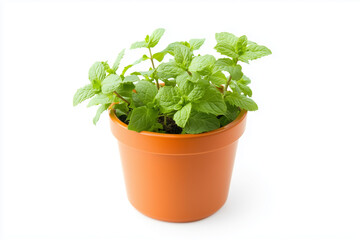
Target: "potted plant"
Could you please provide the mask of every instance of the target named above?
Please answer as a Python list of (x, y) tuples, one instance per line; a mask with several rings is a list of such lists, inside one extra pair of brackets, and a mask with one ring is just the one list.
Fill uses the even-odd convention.
[[(170, 44), (162, 51), (153, 53), (153, 49), (158, 43), (164, 33), (164, 29), (157, 29), (151, 35), (147, 35), (144, 40), (131, 45), (130, 49), (143, 48), (147, 53), (132, 64), (124, 67), (119, 72), (119, 64), (124, 55), (125, 49), (120, 52), (111, 68), (108, 62), (94, 62), (89, 71), (89, 84), (77, 90), (73, 100), (74, 106), (91, 98), (87, 107), (100, 105), (93, 120), (94, 124), (98, 121), (101, 113), (108, 109), (112, 132), (118, 140), (128, 197), (132, 205), (142, 213), (156, 219), (174, 222), (185, 222), (198, 220), (209, 216), (222, 207), (227, 197), (238, 140), (244, 131), (247, 112), (258, 110), (257, 104), (251, 99), (252, 91), (249, 86), (250, 79), (243, 74), (240, 62), (247, 62), (271, 54), (269, 49), (248, 40), (245, 35), (240, 37), (224, 32), (215, 34), (217, 43), (214, 49), (225, 57), (217, 58), (209, 54), (201, 55), (195, 52), (203, 45), (205, 39), (192, 39), (187, 42), (175, 42)], [(134, 71), (129, 74), (130, 68), (146, 60), (151, 65), (144, 71)], [(171, 58), (165, 61), (165, 56)]]

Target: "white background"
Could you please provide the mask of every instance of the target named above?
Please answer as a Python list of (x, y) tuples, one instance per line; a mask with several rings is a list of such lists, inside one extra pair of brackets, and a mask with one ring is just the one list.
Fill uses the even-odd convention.
[[(0, 8), (0, 32), (1, 80), (0, 84), (1, 186), (1, 240), (17, 239), (175, 239), (360, 239), (360, 115), (359, 111), (360, 95), (360, 1), (223, 1), (161, 1), (2, 1)], [(91, 122), (96, 110), (85, 106), (72, 107), (72, 98), (76, 89), (88, 83), (87, 72), (93, 62), (108, 60), (112, 63), (121, 48), (128, 48), (132, 42), (138, 41), (159, 26), (167, 30), (157, 49), (161, 50), (172, 41), (203, 37), (207, 39), (200, 53), (214, 53), (214, 33), (228, 31), (238, 35), (246, 34), (250, 40), (266, 45), (273, 51), (273, 55), (243, 66), (245, 73), (253, 79), (252, 88), (260, 110), (249, 113), (247, 129), (240, 141), (228, 201), (220, 211), (205, 220), (183, 224), (166, 223), (150, 219), (137, 212), (127, 201), (117, 144), (109, 129), (108, 117), (104, 114), (95, 128)], [(142, 50), (128, 50), (124, 61), (129, 63), (143, 54)]]

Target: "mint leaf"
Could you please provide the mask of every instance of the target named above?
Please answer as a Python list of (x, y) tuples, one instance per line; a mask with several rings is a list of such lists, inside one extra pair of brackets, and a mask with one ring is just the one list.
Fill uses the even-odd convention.
[(115, 74), (111, 74), (105, 78), (102, 83), (102, 91), (104, 94), (108, 94), (113, 92), (114, 91), (118, 88), (122, 81), (121, 77)]
[(118, 55), (113, 65), (112, 69), (114, 72), (115, 73), (118, 69), (121, 59), (123, 58), (125, 53), (125, 49), (123, 49)]
[(205, 40), (206, 39), (192, 39), (189, 41), (190, 47), (193, 50), (197, 50), (204, 44)]
[(102, 60), (101, 64), (104, 66), (104, 70), (109, 73), (112, 74), (110, 73), (114, 73), (114, 72), (110, 67), (107, 61), (103, 62)]
[(194, 102), (202, 98), (205, 94), (207, 90), (207, 87), (200, 85), (195, 85), (189, 93), (188, 92), (187, 98), (190, 102)]
[(179, 93), (178, 88), (167, 86), (163, 86), (165, 87), (161, 87), (157, 95), (156, 94), (156, 99), (160, 108), (161, 112), (165, 113), (169, 113), (177, 109), (175, 107), (179, 102), (181, 98)]
[(242, 77), (238, 82), (242, 84), (247, 85), (251, 83), (251, 81), (247, 76), (243, 75)]
[(116, 114), (118, 117), (123, 115), (127, 115), (129, 114), (129, 110), (128, 105), (124, 102), (119, 102), (119, 103), (114, 105), (113, 108), (114, 109)]
[(241, 93), (242, 91), (245, 95), (246, 96), (252, 97), (252, 90), (248, 86), (244, 84), (239, 83), (237, 84), (241, 90)]
[(135, 65), (136, 65), (142, 62), (143, 61), (147, 60), (150, 58), (146, 55), (144, 55), (139, 59), (135, 61), (135, 62), (131, 64), (126, 66), (123, 70), (121, 74), (123, 76), (124, 76), (127, 70)]
[(239, 57), (238, 56), (234, 47), (225, 43), (219, 43), (213, 48), (218, 52), (223, 55), (228, 56), (235, 59)]
[(188, 95), (190, 93), (194, 86), (194, 85), (195, 84), (188, 80), (191, 78), (188, 74), (189, 73), (185, 72), (184, 73), (180, 75), (176, 78), (176, 82), (182, 95)]
[(135, 85), (131, 82), (122, 82), (116, 89), (115, 91), (123, 97), (127, 97), (128, 98), (132, 96), (133, 90), (135, 87)]
[(160, 29), (157, 29), (153, 32), (149, 38), (149, 43), (148, 47), (150, 47), (151, 48), (156, 46), (160, 40), (165, 31), (166, 30), (162, 28), (158, 28)]
[(192, 56), (191, 52), (189, 48), (183, 45), (178, 44), (174, 49), (174, 55), (175, 61), (179, 64), (185, 69), (187, 69), (190, 63), (191, 62)]
[(89, 84), (77, 90), (73, 98), (73, 106), (75, 106), (88, 99), (94, 96), (98, 91), (92, 88), (94, 87), (90, 84)]
[(93, 124), (96, 125), (99, 120), (100, 117), (103, 112), (107, 110), (110, 105), (111, 104), (103, 104), (105, 105), (101, 105), (98, 109), (94, 118), (93, 119)]
[(196, 56), (191, 62), (189, 69), (190, 72), (197, 72), (207, 74), (211, 72), (211, 68), (214, 64), (216, 61), (215, 57), (211, 55), (205, 55), (203, 56)]
[(219, 90), (213, 87), (209, 87), (205, 92), (202, 98), (199, 100), (193, 103), (193, 105), (194, 109), (200, 112), (208, 113), (216, 115), (223, 115), (226, 110), (226, 105), (223, 99), (223, 97)]
[(229, 56), (230, 57), (236, 59), (238, 58), (238, 55), (236, 51), (236, 47), (238, 40), (238, 38), (234, 35), (230, 33), (224, 32), (220, 33), (216, 33), (215, 37), (217, 42), (217, 44), (215, 47), (216, 50), (223, 55)]
[(138, 41), (140, 42), (136, 42), (131, 45), (130, 49), (145, 48), (149, 47), (148, 46), (148, 43), (144, 41)]
[(238, 40), (236, 44), (236, 50), (239, 55), (243, 54), (246, 50), (247, 48), (248, 40), (246, 36), (244, 35), (242, 36), (238, 39)]
[(150, 82), (143, 80), (144, 81), (139, 81), (135, 86), (135, 92), (132, 93), (132, 96), (133, 102), (136, 107), (143, 106), (153, 101), (158, 91), (156, 85)]
[(105, 104), (109, 103), (116, 102), (116, 100), (115, 96), (111, 95), (109, 96), (105, 94), (99, 93), (101, 94), (98, 94), (90, 100), (87, 106), (88, 107), (95, 106), (93, 105)]
[(169, 44), (163, 51), (153, 54), (153, 58), (160, 62), (161, 62), (166, 54), (169, 54), (174, 55), (174, 48), (179, 45), (184, 45), (180, 42), (176, 42)]
[(248, 60), (253, 60), (272, 54), (271, 50), (264, 46), (256, 44), (257, 43), (251, 42), (249, 41), (247, 48), (247, 49), (241, 56), (240, 54), (239, 60), (244, 62), (248, 63)]
[(225, 116), (221, 116), (219, 120), (220, 120), (221, 127), (222, 126), (224, 126), (228, 124), (236, 119), (240, 112), (239, 108), (228, 103), (227, 104), (227, 110), (224, 115)]
[(256, 103), (251, 99), (246, 97), (246, 96), (233, 92), (228, 92), (225, 97), (225, 100), (230, 103), (230, 104), (241, 108), (242, 109), (250, 111), (254, 111), (258, 110), (258, 107)]
[(129, 75), (131, 76), (126, 76), (123, 81), (124, 82), (133, 82), (140, 81), (139, 77), (135, 75)]
[(164, 51), (166, 52), (161, 51), (163, 52), (160, 52), (153, 54), (153, 58), (157, 60), (159, 62), (161, 62), (162, 61), (166, 54), (168, 54), (168, 52)]
[(130, 121), (128, 127), (129, 130), (133, 130), (138, 132), (145, 131), (150, 131), (152, 130), (154, 125), (157, 123), (158, 113), (157, 111), (151, 108), (145, 107), (147, 106), (143, 106), (138, 108), (133, 109), (132, 113), (130, 117)]
[(223, 70), (229, 72), (233, 80), (240, 80), (243, 75), (241, 66), (239, 65), (235, 65), (235, 62), (230, 59), (226, 58), (222, 58), (217, 60), (214, 66), (217, 69)]
[(91, 67), (89, 70), (89, 79), (91, 82), (93, 86), (93, 88), (100, 90), (101, 84), (101, 83), (104, 79), (106, 75), (105, 69), (103, 64), (100, 62), (95, 62)]
[(210, 74), (212, 75), (207, 76), (207, 80), (212, 82), (215, 85), (219, 87), (224, 84), (226, 84), (227, 80), (226, 76), (220, 71), (217, 71), (217, 72)]
[(175, 121), (177, 125), (183, 128), (184, 128), (190, 116), (192, 106), (191, 103), (189, 103), (185, 105), (185, 106), (175, 113), (174, 117), (174, 121)]
[(232, 105), (227, 103), (226, 106), (227, 104), (227, 110), (224, 114), (225, 117), (229, 119), (228, 120), (232, 121), (236, 119), (240, 112), (240, 109), (239, 111), (238, 107)]
[(198, 112), (192, 112), (191, 116), (190, 116), (186, 125), (184, 129), (185, 132), (191, 134), (196, 134), (211, 131), (220, 127), (220, 123), (216, 116), (214, 115)]
[(184, 72), (184, 68), (183, 70), (176, 62), (172, 61), (167, 63), (162, 63), (158, 66), (157, 70), (159, 78), (167, 79), (172, 78), (176, 78), (176, 77)]
[(236, 45), (238, 40), (238, 37), (237, 37), (233, 34), (226, 32), (222, 32), (220, 33), (216, 33), (215, 36), (217, 42), (220, 43), (225, 43), (235, 48)]

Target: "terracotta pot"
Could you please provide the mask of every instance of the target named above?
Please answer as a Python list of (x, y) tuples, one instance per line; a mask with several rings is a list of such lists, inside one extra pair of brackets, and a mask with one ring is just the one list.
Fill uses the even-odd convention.
[(127, 125), (118, 119), (113, 110), (109, 110), (110, 119), (112, 132), (118, 141), (127, 191), (128, 199), (137, 210), (149, 217), (160, 220), (172, 222), (187, 222), (199, 220), (210, 216), (222, 207), (227, 199), (237, 145), (238, 140), (245, 130), (247, 111), (242, 111), (236, 120), (221, 128), (210, 132), (199, 134), (165, 134), (144, 131), (140, 133), (126, 129)]

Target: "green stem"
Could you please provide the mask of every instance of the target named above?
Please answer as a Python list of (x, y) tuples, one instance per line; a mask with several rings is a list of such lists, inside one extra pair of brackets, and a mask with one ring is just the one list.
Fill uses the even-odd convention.
[[(153, 60), (153, 56), (151, 50), (151, 49), (152, 48), (148, 47), (150, 55), (150, 59), (154, 70), (154, 72), (156, 68), (155, 67), (154, 61)], [(158, 91), (160, 87), (159, 84), (158, 80), (155, 76), (154, 78), (156, 82), (157, 87)]]
[(230, 74), (228, 81), (227, 81), (223, 90), (223, 91), (224, 96), (226, 92), (230, 82), (232, 78), (232, 77)]
[(112, 93), (115, 93), (117, 96), (118, 97), (129, 105), (130, 105), (130, 102), (123, 98), (120, 94), (115, 91)]
[(167, 117), (168, 116), (164, 115), (164, 126), (166, 127), (167, 122), (166, 124), (166, 121)]

